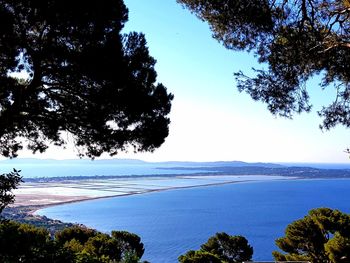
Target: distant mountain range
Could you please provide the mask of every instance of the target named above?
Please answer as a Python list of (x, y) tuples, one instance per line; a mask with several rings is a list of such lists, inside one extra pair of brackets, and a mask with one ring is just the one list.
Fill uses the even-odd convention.
[(225, 161), (205, 162), (186, 162), (174, 161), (171, 161), (167, 162), (159, 162), (159, 164), (166, 164), (170, 166), (173, 165), (177, 167), (182, 166), (186, 167), (190, 166), (195, 167), (244, 167), (253, 166), (266, 167), (275, 168), (284, 167), (284, 165), (277, 164), (271, 163), (264, 163), (260, 162), (254, 163), (250, 163), (239, 161)]
[(149, 165), (172, 166), (177, 167), (181, 166), (186, 167), (245, 167), (250, 166), (269, 167), (273, 168), (284, 167), (285, 165), (270, 163), (261, 163), (263, 162), (250, 163), (239, 161), (225, 161), (203, 162), (195, 162), (187, 161), (189, 162), (177, 161), (155, 162), (148, 162), (136, 159), (102, 159), (98, 160), (82, 159), (68, 159), (64, 160), (46, 159), (24, 158), (16, 158), (12, 159), (0, 160), (0, 164), (27, 164), (36, 165), (57, 164), (59, 163), (82, 164), (86, 163), (91, 164), (111, 164), (115, 165), (119, 164), (126, 165), (133, 165), (131, 164), (140, 165)]

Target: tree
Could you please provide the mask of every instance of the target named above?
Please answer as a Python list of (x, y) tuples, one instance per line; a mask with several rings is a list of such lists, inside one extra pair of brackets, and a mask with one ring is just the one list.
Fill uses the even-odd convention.
[(103, 233), (99, 233), (95, 236), (89, 238), (86, 243), (83, 244), (83, 252), (85, 252), (90, 255), (92, 255), (99, 259), (106, 259), (106, 262), (114, 261), (118, 262), (123, 258), (122, 255), (122, 249), (116, 241), (108, 235)]
[(334, 102), (324, 107), (317, 113), (324, 118), (321, 128), (328, 129), (340, 124), (350, 128), (350, 2), (346, 0), (337, 1), (301, 0), (294, 1), (290, 0), (281, 1), (267, 0), (217, 0), (213, 1), (199, 0), (176, 0), (204, 21), (208, 22), (213, 33), (213, 37), (223, 44), (227, 49), (253, 51), (258, 58), (259, 63), (264, 63), (267, 67), (261, 70), (255, 70), (256, 76), (247, 76), (242, 72), (235, 73), (238, 83), (238, 90), (247, 92), (255, 100), (259, 100), (267, 103), (268, 109), (274, 114), (290, 118), (296, 113), (309, 112), (311, 108), (306, 83), (308, 79), (318, 74), (324, 74), (320, 86), (324, 88), (333, 85), (336, 92), (336, 98)]
[(199, 250), (199, 251), (190, 250), (184, 255), (179, 256), (179, 262), (184, 263), (220, 263), (222, 262), (219, 257), (218, 257), (215, 255), (208, 252), (203, 251)]
[(21, 172), (14, 169), (12, 172), (5, 174), (1, 174), (0, 177), (0, 215), (2, 211), (2, 210), (8, 205), (14, 202), (14, 198), (15, 198), (12, 192), (12, 190), (16, 189), (19, 184), (21, 181), (21, 177), (18, 172)]
[(0, 261), (8, 263), (23, 262), (40, 262), (44, 263), (48, 262), (61, 263), (66, 263), (73, 262), (73, 255), (61, 247), (57, 246), (53, 240), (51, 239), (48, 231), (42, 228), (38, 228), (27, 224), (22, 224), (12, 221), (0, 221)]
[(326, 208), (312, 209), (307, 216), (288, 225), (285, 232), (285, 236), (276, 240), (277, 247), (286, 252), (286, 255), (276, 251), (272, 252), (276, 260), (281, 261), (289, 261), (298, 260), (309, 261), (317, 263), (330, 262), (347, 262), (349, 258), (349, 254), (350, 222), (350, 216), (339, 211)]
[(231, 236), (226, 233), (222, 232), (220, 233), (216, 233), (215, 236), (210, 237), (206, 243), (201, 245), (201, 249), (197, 251), (189, 250), (186, 254), (179, 257), (179, 262), (184, 263), (190, 263), (213, 262), (211, 263), (220, 262), (224, 262), (228, 263), (248, 261), (251, 260), (253, 253), (253, 249), (248, 243), (247, 239), (242, 236)]
[[(62, 147), (66, 142), (63, 135), (67, 132), (71, 134), (80, 156), (86, 155), (92, 158), (100, 155), (105, 152), (114, 155), (130, 146), (136, 151), (152, 151), (163, 143), (168, 134), (169, 120), (167, 116), (170, 112), (172, 96), (163, 85), (156, 82), (155, 60), (149, 55), (144, 35), (138, 33), (122, 34), (121, 31), (128, 18), (127, 9), (122, 0), (80, 1), (57, 0), (41, 1), (18, 1), (0, 0), (0, 154), (6, 157), (15, 157), (18, 151), (25, 146), (34, 152), (44, 152), (51, 143)], [(27, 143), (23, 144), (23, 137)]]
[(144, 245), (141, 241), (141, 239), (138, 235), (125, 231), (112, 231), (111, 236), (118, 242), (123, 254), (134, 254), (139, 258), (143, 257), (144, 251)]
[(75, 240), (83, 244), (88, 241), (89, 238), (94, 237), (97, 235), (97, 231), (92, 229), (87, 228), (82, 226), (71, 226), (73, 227), (69, 227), (65, 228), (61, 231), (55, 233), (55, 238), (56, 242), (62, 245), (74, 239)]
[[(120, 33), (127, 21), (127, 9), (122, 0), (82, 1), (53, 0), (43, 1), (20, 1), (0, 0), (0, 155), (12, 158), (25, 146), (34, 152), (43, 152), (52, 144), (64, 146), (66, 133), (71, 135), (80, 156), (96, 157), (105, 152), (114, 155), (130, 146), (136, 151), (152, 151), (163, 143), (168, 134), (169, 114), (173, 97), (162, 84), (156, 82), (155, 60), (149, 54), (144, 35), (134, 32), (127, 34)], [(58, 262), (55, 253), (60, 251), (73, 255), (73, 259), (66, 258), (60, 262), (106, 262), (123, 260), (124, 252), (128, 257), (125, 262), (134, 262), (143, 255), (143, 245), (136, 235), (123, 235), (128, 238), (122, 245), (120, 240), (99, 232), (86, 229), (67, 229), (62, 233), (57, 233), (55, 242), (50, 239), (47, 231), (28, 226), (1, 220), (0, 225), (1, 260), (5, 262)], [(22, 179), (15, 169), (12, 173), (0, 175), (0, 211), (15, 199), (10, 190), (14, 190)], [(14, 249), (7, 250), (9, 236), (13, 237)], [(123, 250), (136, 251), (134, 255)]]
[(345, 237), (341, 236), (338, 232), (336, 232), (333, 238), (328, 241), (325, 245), (325, 250), (330, 260), (330, 262), (334, 263), (343, 262), (348, 262), (350, 258), (350, 238), (349, 236)]
[(143, 243), (141, 241), (140, 237), (135, 234), (124, 231), (112, 231), (111, 235), (104, 234), (92, 229), (80, 226), (74, 226), (72, 227), (66, 228), (60, 231), (55, 234), (55, 242), (60, 246), (74, 254), (77, 262), (109, 262), (113, 261), (118, 262), (138, 262), (144, 253)]
[[(134, 247), (132, 243), (126, 252), (125, 249), (116, 238), (98, 231), (78, 226), (68, 228), (56, 233), (55, 238), (51, 238), (49, 232), (45, 229), (25, 224), (21, 224), (13, 221), (5, 220), (0, 222), (0, 261), (9, 263), (22, 262), (34, 262), (73, 263), (77, 263), (124, 262), (139, 262), (141, 256), (133, 252), (138, 250), (138, 246)], [(123, 236), (130, 236), (137, 237), (135, 234), (125, 232)]]
[(251, 260), (253, 253), (253, 249), (248, 243), (247, 239), (242, 236), (231, 236), (223, 232), (221, 233), (216, 233), (216, 235), (208, 239), (207, 243), (201, 245), (201, 250), (211, 253), (218, 256), (222, 261), (227, 262), (240, 262), (247, 261)]

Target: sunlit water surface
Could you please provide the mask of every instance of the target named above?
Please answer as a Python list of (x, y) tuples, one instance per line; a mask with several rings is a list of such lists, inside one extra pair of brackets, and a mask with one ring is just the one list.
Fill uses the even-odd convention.
[(177, 257), (190, 249), (198, 249), (200, 245), (217, 232), (224, 231), (233, 235), (242, 235), (246, 237), (254, 248), (254, 260), (272, 260), (271, 252), (276, 249), (274, 240), (283, 235), (285, 227), (292, 221), (303, 217), (310, 209), (318, 207), (327, 207), (336, 208), (348, 213), (350, 212), (350, 179), (335, 179), (333, 180), (292, 180), (239, 183), (217, 186), (172, 190), (160, 192), (96, 200), (51, 207), (40, 210), (39, 214), (64, 221), (81, 223), (104, 232), (108, 232), (112, 230), (125, 230), (136, 233), (141, 237), (146, 249), (143, 259), (156, 263), (161, 262), (177, 262)]

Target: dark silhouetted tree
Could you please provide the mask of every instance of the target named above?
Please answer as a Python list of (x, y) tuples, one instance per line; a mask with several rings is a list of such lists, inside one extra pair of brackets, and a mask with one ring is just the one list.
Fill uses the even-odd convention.
[(242, 236), (231, 236), (223, 232), (222, 233), (218, 233), (214, 236), (210, 237), (206, 243), (201, 245), (201, 249), (197, 251), (190, 250), (186, 254), (179, 257), (179, 262), (183, 263), (210, 262), (214, 263), (217, 262), (225, 262), (230, 263), (247, 261), (251, 260), (253, 253), (253, 249), (248, 243), (247, 239)]
[(125, 231), (112, 231), (111, 236), (100, 233), (95, 230), (79, 226), (74, 226), (63, 229), (55, 234), (55, 241), (60, 245), (79, 255), (79, 257), (91, 257), (95, 258), (108, 257), (109, 259), (119, 261), (124, 258), (135, 259), (140, 259), (143, 255), (145, 249), (140, 237), (135, 234)]
[(94, 237), (97, 235), (97, 231), (92, 229), (87, 228), (78, 226), (71, 226), (73, 227), (68, 227), (64, 229), (61, 231), (55, 233), (55, 238), (56, 242), (62, 245), (71, 240), (74, 239), (79, 242), (83, 244), (88, 241), (89, 238)]
[(216, 235), (208, 239), (207, 243), (201, 245), (201, 250), (206, 251), (213, 254), (218, 256), (222, 261), (227, 262), (240, 262), (247, 261), (251, 260), (253, 253), (253, 249), (248, 243), (247, 239), (242, 236), (231, 236), (223, 232), (221, 233), (216, 233)]
[(112, 231), (111, 236), (106, 234), (101, 233), (95, 230), (79, 226), (74, 226), (72, 227), (66, 228), (60, 231), (55, 234), (55, 242), (69, 251), (84, 262), (88, 260), (98, 260), (105, 259), (107, 263), (111, 260), (126, 262), (138, 262), (144, 253), (144, 248), (140, 237), (135, 234), (125, 231)]
[(105, 262), (115, 261), (118, 262), (122, 260), (122, 249), (119, 245), (117, 241), (109, 236), (109, 235), (101, 233), (99, 233), (93, 237), (90, 237), (83, 245), (83, 250), (84, 252), (97, 258), (106, 258), (109, 260)]
[(294, 113), (308, 112), (311, 108), (306, 84), (307, 80), (316, 75), (322, 74), (323, 78), (320, 84), (322, 88), (333, 85), (336, 92), (335, 101), (319, 110), (319, 115), (323, 117), (321, 128), (328, 129), (338, 124), (350, 127), (350, 4), (349, 0), (333, 1), (305, 0), (292, 1), (254, 0), (222, 0), (218, 1), (194, 0), (176, 0), (204, 21), (208, 22), (215, 38), (227, 48), (233, 50), (245, 50), (254, 52), (260, 62), (268, 66), (261, 70), (255, 70), (256, 76), (247, 76), (242, 72), (236, 73), (239, 91), (246, 91), (253, 99), (267, 103), (269, 110), (274, 114), (291, 118)]
[[(109, 235), (90, 229), (83, 227), (74, 227), (68, 228), (56, 233), (55, 238), (51, 238), (47, 230), (26, 224), (22, 224), (12, 221), (5, 220), (0, 222), (0, 262), (6, 262), (10, 263), (21, 262), (40, 262), (45, 263), (49, 262), (58, 263), (88, 263), (115, 262), (138, 263), (141, 257), (135, 253), (139, 250), (139, 243), (134, 247), (131, 241), (126, 251), (124, 245), (117, 239)], [(124, 232), (123, 237), (131, 237), (135, 240), (137, 239), (135, 234)]]
[(285, 232), (285, 236), (276, 240), (277, 247), (286, 252), (286, 255), (276, 251), (272, 252), (276, 260), (281, 261), (309, 261), (317, 263), (330, 262), (349, 262), (349, 254), (350, 222), (350, 216), (339, 211), (326, 208), (312, 209), (307, 216), (288, 225)]
[(56, 245), (54, 241), (51, 239), (48, 231), (44, 229), (25, 224), (21, 224), (13, 221), (0, 221), (0, 261), (8, 263), (23, 262), (33, 262), (44, 263), (48, 262), (61, 263), (67, 263), (74, 262), (74, 255), (61, 247)]
[(133, 254), (133, 253), (139, 258), (143, 257), (144, 251), (144, 245), (141, 241), (141, 239), (138, 235), (125, 231), (112, 231), (111, 235), (118, 243), (121, 248), (123, 254)]
[[(18, 1), (0, 0), (0, 154), (7, 157), (16, 157), (18, 150), (26, 146), (35, 153), (45, 151), (50, 143), (61, 146), (67, 143), (61, 133), (68, 132), (72, 137), (81, 157), (85, 155), (92, 158), (100, 155), (105, 152), (114, 155), (130, 146), (136, 151), (151, 151), (160, 146), (168, 134), (169, 120), (167, 116), (170, 111), (172, 96), (163, 85), (156, 83), (155, 61), (149, 54), (144, 35), (138, 33), (122, 34), (121, 31), (127, 19), (127, 9), (122, 0), (78, 1), (58, 0), (36, 1)], [(25, 137), (25, 145), (21, 139)]]
[(21, 172), (14, 169), (13, 172), (12, 172), (5, 174), (1, 174), (0, 177), (0, 215), (2, 211), (7, 205), (8, 205), (14, 202), (14, 195), (12, 192), (12, 190), (16, 189), (19, 184), (21, 181), (21, 177), (18, 172)]
[[(169, 114), (173, 97), (162, 84), (156, 82), (155, 60), (149, 54), (144, 35), (137, 33), (122, 34), (121, 32), (127, 20), (127, 9), (122, 0), (78, 1), (56, 0), (20, 1), (0, 0), (0, 155), (12, 158), (25, 146), (34, 152), (43, 152), (52, 144), (63, 147), (66, 143), (66, 133), (70, 134), (80, 156), (97, 157), (104, 153), (115, 154), (130, 147), (135, 151), (152, 151), (163, 143), (168, 134)], [(67, 229), (56, 235), (56, 240), (51, 240), (47, 231), (30, 226), (9, 221), (0, 221), (0, 262), (105, 262), (118, 261), (135, 262), (143, 255), (143, 245), (136, 235), (124, 233), (122, 238), (116, 238), (92, 230), (79, 228)], [(15, 169), (12, 173), (0, 175), (0, 211), (15, 199), (12, 192), (22, 179)]]

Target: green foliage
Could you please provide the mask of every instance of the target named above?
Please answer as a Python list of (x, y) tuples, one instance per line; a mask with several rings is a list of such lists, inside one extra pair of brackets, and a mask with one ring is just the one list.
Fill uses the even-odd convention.
[[(141, 257), (134, 252), (139, 250), (140, 244), (135, 247), (130, 242), (127, 249), (121, 244), (119, 240), (109, 235), (83, 227), (76, 227), (67, 228), (56, 234), (54, 239), (51, 238), (48, 231), (42, 228), (38, 228), (30, 225), (17, 223), (13, 221), (2, 221), (0, 224), (0, 262), (12, 263), (17, 262), (34, 262), (73, 263), (108, 263), (113, 262), (138, 263)], [(123, 235), (132, 237), (136, 240), (136, 235), (131, 233), (123, 232)]]
[(227, 0), (221, 1), (216, 0), (212, 1), (198, 0), (179, 0), (177, 1), (189, 9), (202, 20), (208, 22), (213, 32), (213, 37), (223, 42), (224, 46), (230, 49), (240, 50), (245, 48), (252, 49), (256, 47), (255, 39), (267, 32), (272, 31), (273, 23), (268, 1), (250, 0), (243, 0), (231, 1)]
[(343, 262), (349, 262), (350, 256), (350, 238), (349, 236), (345, 237), (340, 235), (339, 232), (336, 232), (333, 238), (328, 241), (325, 245), (325, 250), (330, 260), (330, 262), (334, 263)]
[[(123, 260), (122, 259), (121, 263), (139, 263), (141, 262), (139, 257), (133, 252), (128, 252), (128, 251), (124, 253)], [(143, 263), (147, 263), (147, 261), (143, 261)]]
[(59, 146), (66, 144), (64, 132), (71, 134), (80, 156), (86, 155), (92, 158), (106, 152), (113, 155), (131, 145), (135, 151), (151, 151), (160, 146), (168, 134), (169, 114), (173, 97), (162, 84), (156, 83), (155, 59), (149, 55), (144, 35), (139, 33), (121, 34), (128, 17), (127, 9), (122, 0), (83, 1), (79, 0), (20, 1), (0, 0), (0, 154), (6, 157), (15, 157), (18, 151), (24, 147), (22, 138), (26, 139), (26, 146), (35, 153), (45, 151), (51, 142)]
[(216, 235), (208, 239), (207, 243), (201, 245), (201, 250), (211, 253), (218, 256), (222, 261), (227, 262), (240, 262), (247, 261), (251, 260), (253, 253), (253, 249), (248, 243), (247, 239), (242, 236), (231, 236), (223, 232), (221, 233), (216, 233)]
[(197, 251), (189, 250), (185, 255), (181, 255), (179, 258), (179, 262), (184, 263), (220, 263), (222, 262), (219, 257), (218, 257), (215, 255), (205, 251), (200, 251), (202, 250)]
[(19, 174), (20, 171), (17, 171), (15, 168), (12, 172), (5, 174), (1, 174), (0, 177), (0, 214), (7, 205), (13, 203), (15, 198), (13, 194), (12, 195), (12, 190), (16, 189), (19, 184), (22, 180), (21, 181), (21, 177)]
[(79, 253), (84, 250), (84, 245), (79, 241), (74, 238), (70, 240), (66, 240), (63, 244), (56, 240), (57, 243), (61, 245), (63, 245), (64, 248), (67, 249), (73, 253)]
[(248, 261), (251, 260), (253, 253), (253, 249), (248, 243), (247, 239), (242, 236), (231, 236), (223, 232), (222, 233), (218, 233), (214, 236), (210, 237), (206, 243), (201, 245), (201, 249), (197, 251), (190, 250), (186, 254), (179, 257), (179, 262), (184, 263), (189, 263), (214, 262), (226, 262), (228, 263)]
[(43, 229), (36, 228), (32, 226), (23, 224), (19, 224), (12, 221), (3, 221), (0, 225), (0, 253), (0, 257), (2, 262), (11, 261), (15, 262), (17, 260), (18, 262), (22, 260), (27, 261), (32, 258), (37, 259), (41, 255), (44, 250), (49, 238), (48, 232)]
[(135, 234), (125, 231), (112, 231), (111, 236), (117, 241), (124, 252), (130, 255), (134, 254), (139, 258), (141, 258), (144, 252), (144, 246), (142, 242), (141, 243), (141, 238)]
[(253, 51), (260, 63), (264, 63), (266, 67), (262, 70), (255, 70), (256, 76), (247, 76), (242, 72), (235, 73), (238, 84), (238, 90), (247, 92), (255, 100), (260, 100), (267, 104), (269, 110), (274, 114), (291, 118), (294, 113), (308, 112), (311, 108), (306, 84), (307, 80), (318, 74), (323, 74), (323, 78), (320, 84), (322, 88), (333, 85), (336, 92), (336, 100), (329, 105), (325, 105), (319, 112), (323, 119), (322, 128), (328, 129), (338, 124), (350, 127), (350, 21), (350, 14), (349, 1), (291, 0), (282, 1), (266, 0), (261, 1), (255, 0), (216, 0), (212, 1), (200, 0), (176, 0), (209, 24), (215, 38), (228, 49)]
[(349, 230), (350, 224), (350, 216), (339, 211), (326, 208), (312, 209), (307, 216), (288, 225), (285, 232), (285, 236), (276, 240), (277, 246), (287, 254), (283, 254), (274, 250), (273, 255), (277, 261), (289, 261), (298, 260), (309, 261), (317, 263), (328, 262), (343, 262), (343, 260), (349, 259), (349, 240), (350, 234)]
[(101, 263), (99, 262), (108, 263), (106, 261), (102, 261), (96, 257), (90, 254), (89, 254), (84, 251), (76, 253), (75, 263)]
[(97, 262), (108, 262), (112, 260), (126, 262), (138, 262), (144, 252), (143, 244), (137, 235), (124, 231), (112, 231), (111, 236), (84, 227), (75, 226), (73, 227), (67, 228), (55, 234), (55, 238), (56, 242), (65, 248), (76, 254), (78, 262), (94, 262), (97, 260), (101, 260)]
[(124, 249), (119, 246), (118, 242), (106, 234), (104, 234), (100, 233), (95, 236), (88, 239), (86, 243), (84, 245), (84, 251), (91, 255), (94, 255), (99, 258), (104, 258), (109, 260), (113, 260), (120, 261), (122, 258), (122, 254), (123, 250)]
[(93, 237), (97, 235), (97, 231), (88, 228), (77, 226), (71, 226), (73, 227), (68, 227), (60, 231), (55, 234), (55, 238), (56, 242), (63, 245), (64, 244), (72, 240), (76, 240), (78, 242), (83, 244), (87, 242), (89, 238)]
[(44, 229), (25, 224), (20, 224), (13, 221), (1, 221), (0, 226), (0, 262), (12, 263), (23, 262), (40, 262), (44, 263), (49, 262), (72, 262), (72, 255), (55, 244), (53, 240), (51, 240), (48, 231)]

